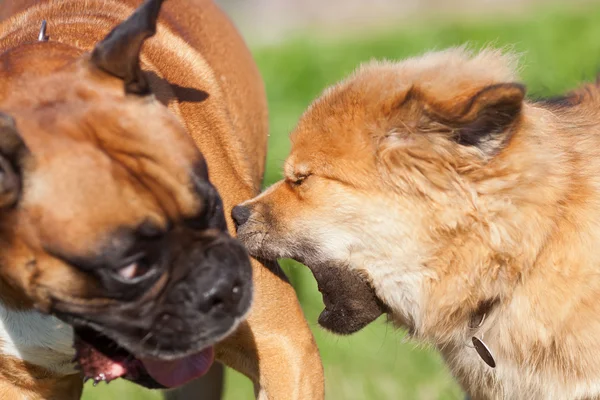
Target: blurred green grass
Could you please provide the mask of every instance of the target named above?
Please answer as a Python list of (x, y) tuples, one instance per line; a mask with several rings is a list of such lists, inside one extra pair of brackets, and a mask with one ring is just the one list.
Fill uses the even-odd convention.
[[(359, 64), (374, 58), (399, 59), (418, 54), (428, 50), (469, 43), (476, 49), (486, 45), (506, 46), (523, 53), (522, 76), (531, 96), (543, 96), (559, 93), (586, 80), (592, 80), (600, 69), (600, 5), (577, 10), (539, 8), (520, 16), (502, 20), (491, 16), (485, 20), (452, 22), (435, 20), (418, 21), (391, 31), (346, 36), (342, 39), (328, 39), (309, 34), (291, 39), (282, 44), (270, 47), (256, 47), (253, 51), (267, 87), (271, 119), (271, 131), (266, 179), (267, 185), (279, 179), (282, 164), (289, 149), (288, 135), (303, 111), (322, 90), (347, 75)], [(326, 373), (327, 398), (332, 400), (407, 399), (430, 400), (461, 399), (462, 395), (435, 352), (403, 342), (403, 332), (396, 331), (381, 319), (354, 336), (340, 338), (321, 330), (315, 322), (323, 306), (313, 278), (306, 269), (290, 261), (283, 261), (283, 265), (296, 289), (309, 323), (315, 334), (322, 355)], [(142, 390), (124, 382), (116, 382), (108, 386), (86, 387), (84, 400), (97, 400), (111, 398), (136, 400), (161, 398), (158, 393)], [(228, 370), (226, 378), (226, 400), (253, 399), (250, 382), (235, 372)]]

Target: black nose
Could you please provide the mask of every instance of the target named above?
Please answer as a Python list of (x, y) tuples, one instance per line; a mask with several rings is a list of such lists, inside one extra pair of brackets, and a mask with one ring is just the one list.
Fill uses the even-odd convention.
[(196, 268), (196, 279), (195, 292), (201, 294), (197, 304), (201, 312), (205, 314), (210, 314), (214, 317), (226, 315), (233, 316), (239, 316), (248, 308), (251, 297), (252, 285), (252, 271), (250, 260), (244, 247), (238, 241), (228, 237), (206, 250), (204, 260), (196, 263), (201, 268)]
[(241, 205), (237, 205), (232, 209), (231, 214), (233, 220), (237, 228), (245, 224), (248, 220), (251, 214), (251, 212), (249, 208)]
[(200, 310), (206, 313), (211, 312), (223, 312), (235, 314), (240, 306), (240, 301), (243, 296), (243, 286), (240, 280), (223, 277), (215, 282), (212, 288), (204, 294), (204, 298), (200, 305)]

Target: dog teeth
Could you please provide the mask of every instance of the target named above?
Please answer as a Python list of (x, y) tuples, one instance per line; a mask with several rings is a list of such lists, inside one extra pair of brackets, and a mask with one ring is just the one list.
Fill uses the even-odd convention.
[[(107, 380), (105, 373), (100, 373), (95, 377), (93, 379), (93, 386), (96, 387), (99, 383), (103, 381), (107, 383), (109, 383), (109, 380)], [(83, 380), (84, 384), (92, 378), (85, 376)]]
[(102, 372), (98, 374), (98, 376), (94, 378), (94, 386), (95, 386), (101, 382), (106, 382), (106, 375)]
[(99, 382), (105, 381), (106, 383), (106, 375), (103, 373), (99, 373), (98, 376), (97, 375), (94, 379), (93, 387), (97, 386)]

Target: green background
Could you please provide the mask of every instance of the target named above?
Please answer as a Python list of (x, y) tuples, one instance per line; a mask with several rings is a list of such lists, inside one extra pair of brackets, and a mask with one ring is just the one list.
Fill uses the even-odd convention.
[[(282, 164), (289, 149), (288, 133), (292, 130), (301, 113), (322, 90), (350, 73), (362, 62), (375, 58), (400, 59), (430, 50), (468, 43), (475, 49), (489, 44), (509, 47), (522, 54), (522, 79), (528, 86), (529, 95), (534, 97), (560, 93), (585, 81), (592, 80), (600, 69), (600, 5), (578, 11), (542, 8), (532, 10), (524, 15), (497, 20), (491, 17), (475, 22), (455, 22), (436, 20), (422, 20), (392, 31), (346, 36), (342, 39), (326, 39), (314, 34), (298, 36), (275, 46), (253, 48), (255, 58), (262, 72), (267, 88), (271, 119), (271, 131), (266, 182), (271, 183), (279, 179)], [(283, 264), (297, 290), (310, 325), (314, 332), (322, 355), (326, 373), (327, 398), (348, 400), (381, 399), (462, 399), (462, 394), (434, 352), (403, 340), (404, 334), (379, 320), (352, 337), (337, 337), (320, 329), (315, 322), (322, 308), (321, 297), (311, 276), (304, 267), (286, 260)], [(159, 393), (142, 390), (128, 383), (117, 381), (109, 386), (102, 384), (95, 388), (87, 384), (84, 399), (160, 399)], [(233, 371), (227, 371), (225, 398), (229, 400), (252, 399), (252, 388), (248, 380)]]

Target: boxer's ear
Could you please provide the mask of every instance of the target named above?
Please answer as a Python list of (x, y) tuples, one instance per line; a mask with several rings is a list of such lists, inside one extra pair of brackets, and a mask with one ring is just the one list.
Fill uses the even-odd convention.
[(91, 60), (94, 65), (108, 73), (124, 80), (125, 92), (140, 95), (146, 95), (150, 93), (150, 88), (140, 66), (140, 51), (145, 40), (156, 33), (156, 23), (163, 0), (146, 0), (130, 17), (112, 30), (95, 48), (92, 53)]
[(14, 119), (8, 115), (0, 112), (0, 210), (15, 205), (20, 195), (22, 183), (21, 174), (23, 160), (28, 151), (25, 144), (17, 130)]

